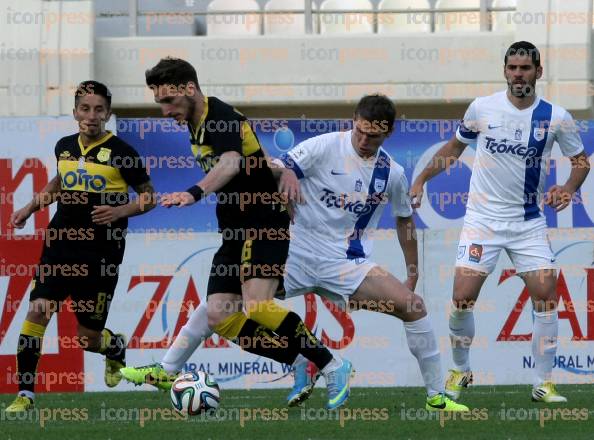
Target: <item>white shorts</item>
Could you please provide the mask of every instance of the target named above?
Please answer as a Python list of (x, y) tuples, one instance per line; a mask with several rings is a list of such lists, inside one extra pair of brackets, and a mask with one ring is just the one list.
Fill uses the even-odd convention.
[(548, 238), (545, 218), (538, 218), (527, 221), (504, 221), (486, 220), (476, 217), (466, 216), (460, 238), (456, 260), (456, 267), (466, 267), (486, 273), (491, 273), (495, 268), (501, 250), (505, 250), (515, 267), (517, 273), (521, 273), (535, 270), (555, 268), (555, 257)]
[(312, 292), (328, 298), (343, 307), (348, 301), (348, 297), (355, 293), (371, 269), (378, 265), (364, 258), (352, 259), (331, 259), (318, 256), (311, 252), (291, 243), (285, 269), (284, 286), (287, 297), (297, 296)]

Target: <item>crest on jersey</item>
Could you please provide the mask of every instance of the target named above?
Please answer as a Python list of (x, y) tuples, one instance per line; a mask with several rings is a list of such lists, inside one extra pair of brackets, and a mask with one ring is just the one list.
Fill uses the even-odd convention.
[(362, 181), (359, 179), (357, 179), (355, 185), (355, 191), (357, 192), (361, 192), (362, 188)]
[(101, 162), (106, 162), (109, 160), (111, 153), (111, 149), (106, 148), (102, 147), (96, 157), (97, 157), (97, 160)]
[(386, 186), (386, 181), (387, 180), (375, 178), (377, 179), (374, 179), (374, 190), (376, 193), (383, 192)]
[(541, 141), (543, 140), (545, 136), (546, 130), (545, 128), (541, 128), (535, 127), (533, 131), (533, 135), (535, 140), (537, 141)]

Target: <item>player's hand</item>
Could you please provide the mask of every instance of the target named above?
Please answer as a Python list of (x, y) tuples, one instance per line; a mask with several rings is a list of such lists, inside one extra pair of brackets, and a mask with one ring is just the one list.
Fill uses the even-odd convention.
[(420, 207), (422, 199), (424, 192), (423, 188), (425, 182), (421, 179), (417, 178), (413, 183), (409, 191), (409, 195), (411, 200), (411, 205), (414, 210)]
[(18, 229), (23, 229), (26, 224), (27, 219), (33, 214), (28, 207), (24, 207), (12, 213), (10, 220), (10, 224), (14, 227)]
[(175, 206), (182, 207), (191, 205), (195, 203), (194, 197), (188, 192), (174, 192), (176, 193), (164, 194), (162, 195), (160, 201), (161, 206), (168, 208)]
[(93, 206), (93, 211), (91, 212), (92, 220), (95, 223), (99, 225), (106, 225), (112, 223), (116, 221), (121, 217), (119, 213), (118, 207), (111, 206), (105, 205), (100, 206)]
[(545, 200), (545, 204), (556, 210), (557, 212), (563, 210), (568, 206), (572, 199), (573, 195), (573, 191), (570, 191), (564, 184), (563, 186), (553, 185), (545, 195), (544, 202)]
[(284, 169), (281, 175), (279, 182), (279, 191), (289, 202), (302, 204), (304, 201), (300, 188), (300, 184), (296, 174), (293, 170), (288, 169)]

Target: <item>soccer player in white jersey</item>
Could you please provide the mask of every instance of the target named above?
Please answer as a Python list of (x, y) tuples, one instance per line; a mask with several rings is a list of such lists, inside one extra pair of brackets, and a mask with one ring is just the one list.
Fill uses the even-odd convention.
[[(535, 378), (532, 391), (532, 400), (546, 402), (565, 402), (566, 398), (557, 392), (552, 381), (552, 369), (557, 347), (558, 325), (555, 259), (546, 232), (546, 222), (541, 209), (542, 201), (559, 211), (565, 208), (584, 181), (589, 171), (588, 159), (571, 116), (566, 110), (536, 95), (535, 86), (543, 71), (538, 49), (529, 42), (516, 42), (507, 51), (504, 62), (504, 74), (508, 85), (507, 90), (473, 100), (455, 136), (441, 148), (414, 182), (410, 192), (414, 207), (420, 206), (424, 184), (455, 161), (469, 144), (476, 143), (476, 150), (464, 223), (458, 249), (449, 324), (454, 365), (446, 382), (446, 391), (454, 400), (472, 380), (468, 351), (475, 333), (473, 307), (485, 280), (495, 267), (501, 250), (505, 250), (514, 264), (517, 274), (523, 279), (532, 299), (534, 314), (532, 338), (532, 351), (535, 362)], [(552, 187), (544, 194), (546, 166), (554, 142), (558, 142), (563, 154), (571, 159), (572, 169), (566, 184)]]
[[(417, 244), (410, 200), (408, 196), (408, 183), (403, 170), (380, 145), (392, 134), (396, 108), (386, 96), (372, 95), (361, 98), (354, 114), (354, 125), (351, 131), (325, 134), (306, 140), (281, 157), (284, 166), (292, 170), (299, 179), (299, 186), (285, 173), (281, 179), (281, 187), (289, 191), (292, 198), (304, 199), (304, 203), (294, 205), (294, 215), (284, 285), (287, 297), (313, 292), (334, 299), (352, 309), (364, 309), (386, 313), (403, 320), (408, 347), (417, 360), (427, 389), (426, 410), (467, 411), (467, 407), (450, 400), (445, 394), (439, 349), (422, 298), (413, 292), (417, 281)], [(408, 270), (408, 278), (404, 284), (369, 259), (373, 242), (373, 235), (384, 207), (389, 201), (392, 205), (392, 212), (396, 218), (396, 230)], [(306, 373), (305, 359), (295, 365), (296, 384), (289, 397), (289, 406), (298, 403), (308, 397), (314, 385)]]
[[(418, 361), (427, 390), (426, 410), (467, 411), (467, 407), (451, 400), (445, 394), (439, 349), (421, 297), (413, 293), (418, 277), (417, 243), (408, 190), (408, 183), (401, 167), (380, 146), (392, 132), (395, 113), (394, 105), (384, 96), (368, 96), (361, 100), (355, 112), (354, 130), (348, 132), (327, 134), (310, 139), (298, 145), (280, 160), (275, 160), (277, 168), (273, 170), (280, 180), (280, 190), (287, 193), (289, 199), (299, 201), (305, 198), (305, 204), (296, 204), (285, 278), (287, 297), (313, 291), (339, 301), (346, 300), (351, 307), (381, 311), (397, 317), (403, 321), (409, 348)], [(370, 231), (374, 231), (386, 201), (391, 201), (397, 221), (397, 231), (409, 274), (404, 284), (367, 259), (371, 251)], [(189, 357), (212, 332), (208, 325), (206, 303), (201, 303), (168, 350), (161, 364), (164, 374), (145, 382), (166, 390)], [(314, 382), (306, 372), (306, 360), (302, 357), (295, 362), (295, 386), (289, 395), (288, 404), (292, 406), (300, 403), (312, 393)]]

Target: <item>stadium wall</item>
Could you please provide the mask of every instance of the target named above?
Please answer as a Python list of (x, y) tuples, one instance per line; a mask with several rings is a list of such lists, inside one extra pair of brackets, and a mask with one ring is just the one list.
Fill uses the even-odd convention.
[[(365, 93), (381, 91), (404, 105), (428, 105), (443, 106), (466, 103), (475, 97), (500, 89), (502, 82), (502, 60), (505, 50), (511, 42), (523, 39), (531, 40), (541, 49), (545, 67), (538, 93), (569, 109), (592, 117), (592, 0), (541, 1), (519, 0), (512, 18), (516, 31), (464, 32), (453, 30), (433, 34), (417, 33), (331, 36), (327, 35), (228, 37), (205, 36), (187, 37), (144, 37), (94, 38), (95, 15), (92, 1), (3, 0), (7, 10), (0, 18), (0, 116), (68, 115), (71, 111), (71, 95), (78, 82), (93, 78), (108, 84), (114, 93), (114, 106), (119, 109), (145, 109), (153, 106), (153, 100), (144, 84), (144, 71), (165, 56), (179, 56), (187, 59), (198, 67), (200, 81), (206, 93), (237, 105), (258, 107), (327, 105), (340, 106), (352, 104)], [(151, 26), (157, 15), (149, 15), (141, 26)], [(441, 117), (434, 113), (422, 117)]]
[[(210, 261), (219, 243), (213, 203), (201, 203), (177, 212), (158, 208), (145, 216), (131, 218), (126, 255), (108, 322), (109, 327), (126, 333), (130, 339), (127, 361), (134, 366), (160, 360), (167, 347), (198, 303), (204, 300)], [(11, 213), (28, 201), (34, 191), (39, 191), (55, 173), (54, 143), (61, 137), (77, 130), (70, 117), (58, 118), (0, 118), (3, 135), (0, 141), (0, 375), (0, 392), (14, 392), (15, 349), (30, 290), (31, 270), (40, 255), (41, 237), (35, 232), (45, 227), (55, 208), (37, 213), (23, 231), (17, 232), (6, 226)], [(558, 285), (560, 304), (560, 340), (555, 373), (558, 383), (582, 383), (594, 380), (594, 208), (591, 199), (594, 189), (594, 176), (590, 175), (575, 203), (559, 214), (545, 208), (551, 243), (561, 270)], [(310, 295), (287, 302), (336, 353), (352, 359), (358, 372), (355, 385), (365, 386), (421, 385), (421, 377), (408, 350), (401, 322), (392, 318), (363, 311), (348, 315), (329, 302)], [(476, 384), (530, 383), (532, 366), (530, 336), (532, 312), (521, 282), (513, 273), (509, 257), (502, 255), (493, 274), (487, 281), (476, 309), (477, 332), (472, 355)], [(420, 278), (416, 291), (424, 296), (439, 340), (445, 366), (451, 365), (447, 323), (459, 231), (464, 210), (463, 196), (467, 188), (473, 156), (470, 148), (450, 174), (438, 177), (427, 187), (427, 199), (414, 218), (419, 230)], [(164, 119), (112, 119), (111, 128), (140, 151), (146, 161), (157, 191), (162, 193), (186, 187), (200, 179), (202, 172), (193, 165), (184, 130)], [(102, 379), (103, 363), (97, 354), (83, 353), (74, 343), (75, 323), (72, 313), (61, 313), (48, 327), (42, 361), (39, 390), (58, 391), (106, 390)], [(185, 367), (206, 369), (227, 388), (259, 388), (289, 386), (287, 367), (244, 353), (215, 337), (193, 355)], [(457, 121), (400, 121), (385, 147), (404, 168), (410, 181), (422, 167), (424, 162), (454, 131)], [(273, 155), (278, 155), (304, 139), (326, 131), (348, 128), (349, 120), (260, 120), (252, 122), (264, 147)], [(386, 213), (376, 232), (374, 259), (401, 279), (405, 276), (403, 260), (392, 221)], [(563, 182), (569, 174), (569, 164), (555, 147), (546, 186)], [(594, 150), (594, 121), (577, 121), (591, 161)], [(116, 390), (133, 389), (131, 385), (121, 384)]]

